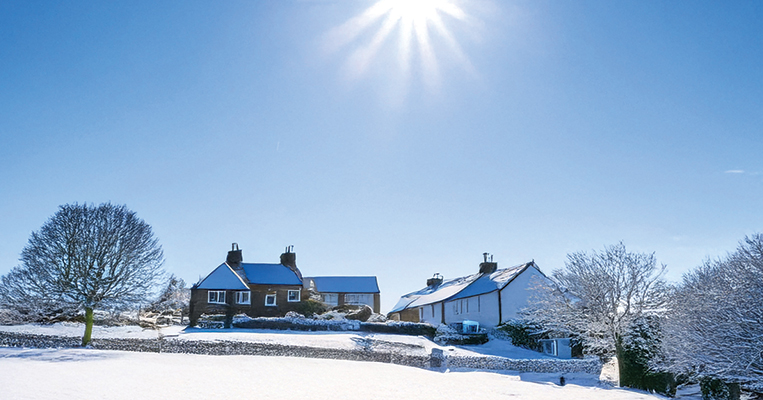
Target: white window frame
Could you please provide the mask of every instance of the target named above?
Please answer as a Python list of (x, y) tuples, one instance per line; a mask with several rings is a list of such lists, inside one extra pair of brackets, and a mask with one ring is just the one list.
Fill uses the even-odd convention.
[[(223, 289), (222, 291), (218, 290), (209, 290), (208, 293), (208, 303), (213, 304), (226, 304), (225, 301), (225, 292)], [(214, 296), (214, 300), (213, 302), (213, 298)]]
[[(287, 295), (287, 301), (290, 302), (300, 302), (301, 300), (301, 291), (299, 290), (288, 290)], [(292, 300), (291, 295), (294, 293), (296, 292), (296, 299)]]
[[(544, 354), (555, 356), (558, 356), (558, 352), (556, 340), (544, 340), (542, 343), (542, 349)], [(549, 348), (546, 346), (550, 344)], [(549, 352), (545, 350), (550, 350), (550, 352)]]
[(236, 303), (239, 304), (251, 304), (251, 295), (249, 291), (237, 291), (236, 294)]
[[(266, 294), (265, 299), (265, 306), (277, 306), (277, 297), (275, 293), (271, 294)], [(268, 299), (269, 299), (272, 298), (272, 304), (269, 304)]]
[(420, 322), (424, 321), (424, 307), (420, 307), (419, 310), (419, 318)]

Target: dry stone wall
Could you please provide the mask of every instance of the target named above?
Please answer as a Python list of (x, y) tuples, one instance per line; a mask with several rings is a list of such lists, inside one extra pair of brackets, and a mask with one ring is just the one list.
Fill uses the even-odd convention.
[[(523, 372), (552, 372), (563, 373), (580, 372), (598, 375), (602, 369), (598, 359), (568, 360), (545, 359), (529, 360), (515, 360), (492, 356), (477, 357), (447, 356), (439, 349), (433, 349), (432, 354), (428, 354), (422, 346), (371, 340), (360, 340), (358, 349), (341, 349), (298, 346), (269, 343), (259, 343), (232, 341), (218, 341), (184, 340), (172, 338), (146, 339), (106, 338), (98, 338), (93, 340), (91, 347), (95, 349), (141, 352), (178, 353), (208, 355), (237, 355), (282, 356), (378, 362), (439, 370), (452, 369), (470, 369), (509, 370)], [(29, 334), (8, 332), (0, 332), (0, 346), (7, 347), (46, 348), (75, 348), (80, 346), (81, 338)]]

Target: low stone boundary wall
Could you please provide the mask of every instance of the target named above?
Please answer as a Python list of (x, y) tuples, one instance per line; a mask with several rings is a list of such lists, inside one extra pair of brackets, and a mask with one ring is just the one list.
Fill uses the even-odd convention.
[[(209, 355), (240, 355), (281, 356), (379, 362), (422, 368), (433, 368), (437, 369), (452, 368), (497, 370), (509, 370), (523, 372), (557, 372), (562, 373), (581, 372), (599, 375), (602, 366), (597, 359), (571, 360), (543, 359), (519, 360), (493, 356), (478, 357), (446, 356), (440, 349), (433, 349), (432, 354), (427, 354), (423, 347), (382, 341), (368, 341), (360, 343), (361, 349), (341, 349), (298, 346), (269, 343), (257, 343), (237, 341), (218, 341), (182, 340), (170, 338), (154, 339), (99, 338), (93, 340), (91, 347), (95, 349), (141, 352), (174, 353)], [(80, 346), (81, 338), (29, 334), (8, 332), (0, 332), (0, 346), (7, 347), (50, 348), (75, 348)]]
[[(358, 349), (340, 349), (297, 346), (269, 343), (257, 343), (237, 341), (215, 341), (164, 339), (130, 339), (98, 338), (92, 340), (91, 347), (95, 349), (144, 352), (194, 354), (207, 355), (245, 355), (298, 357), (391, 363), (422, 368), (428, 368), (430, 364), (430, 356), (421, 350), (419, 355), (380, 350), (378, 347), (390, 347), (386, 341), (381, 346), (365, 345)], [(53, 348), (80, 348), (81, 338), (0, 332), (0, 346), (9, 347)]]
[(597, 358), (577, 359), (511, 359), (493, 356), (478, 357), (448, 356), (446, 361), (449, 368), (479, 369), (498, 370), (510, 370), (524, 372), (553, 373), (586, 373), (599, 375), (602, 368), (602, 364)]

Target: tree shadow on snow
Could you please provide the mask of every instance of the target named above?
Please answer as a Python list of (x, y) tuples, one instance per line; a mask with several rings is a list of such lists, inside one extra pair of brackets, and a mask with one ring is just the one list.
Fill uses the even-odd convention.
[(17, 348), (0, 348), (0, 359), (25, 359), (37, 361), (62, 362), (69, 362), (90, 361), (117, 358), (122, 356), (111, 352), (95, 351), (91, 349), (39, 349)]

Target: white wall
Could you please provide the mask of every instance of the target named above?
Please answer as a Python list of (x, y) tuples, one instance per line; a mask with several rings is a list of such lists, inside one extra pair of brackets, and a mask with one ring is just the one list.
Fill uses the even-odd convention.
[(540, 280), (547, 280), (536, 268), (530, 266), (521, 274), (505, 287), (501, 291), (502, 315), (502, 322), (506, 322), (517, 317), (519, 311), (529, 305), (528, 299), (532, 296), (534, 288)]
[(426, 305), (419, 307), (420, 318), (422, 315), (424, 317), (419, 319), (421, 323), (422, 322), (429, 323), (436, 326), (442, 323), (441, 314), (441, 310), (442, 306), (441, 303), (434, 303), (436, 304)]
[(498, 304), (498, 298), (497, 291), (489, 293), (457, 300), (449, 301), (445, 303), (445, 317), (446, 323), (460, 322), (464, 320), (471, 320), (479, 322), (481, 327), (493, 327), (497, 325), (499, 321)]

